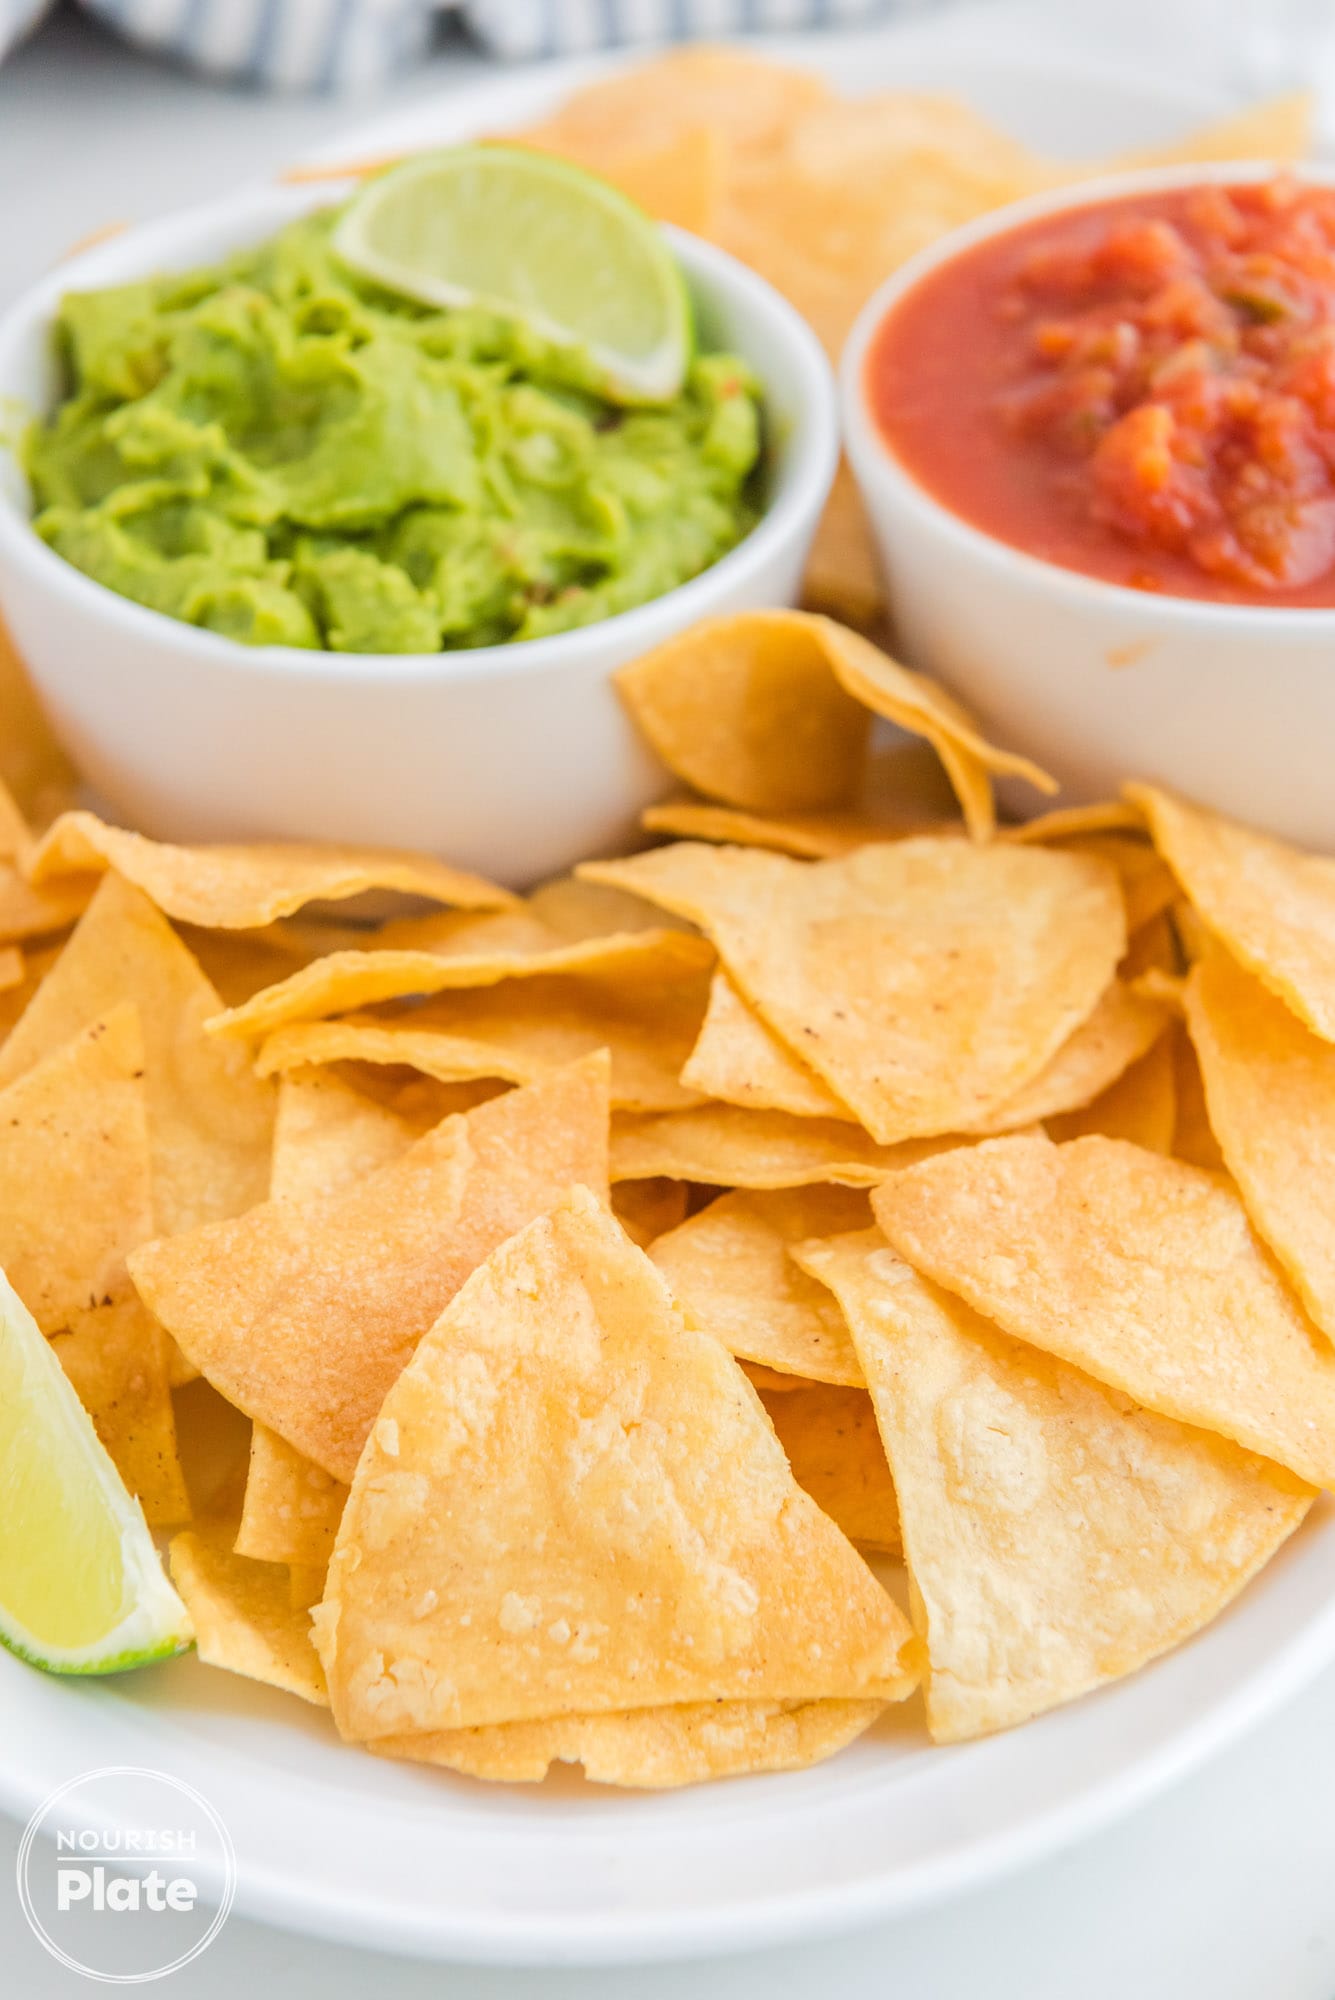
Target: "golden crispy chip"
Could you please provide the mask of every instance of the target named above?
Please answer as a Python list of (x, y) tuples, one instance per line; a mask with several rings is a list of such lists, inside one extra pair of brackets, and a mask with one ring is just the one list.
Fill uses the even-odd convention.
[(422, 1133), (412, 1121), (362, 1093), (326, 1069), (297, 1069), (282, 1076), (279, 1084), (269, 1193), (270, 1200), (314, 1201), (355, 1185), (406, 1150)]
[(269, 1177), (274, 1105), (274, 1088), (254, 1077), (244, 1051), (206, 1034), (202, 1025), (218, 1011), (218, 996), (182, 942), (145, 894), (115, 874), (105, 876), (67, 946), (0, 1052), (0, 1085), (18, 1077), (120, 1001), (135, 1002), (143, 1037), (156, 1228), (167, 1235), (240, 1212), (265, 1198)]
[[(1160, 974), (1175, 979), (1183, 962), (1173, 916), (1165, 910), (1153, 917), (1134, 931), (1119, 969), (1120, 976), (1129, 983), (1144, 980), (1150, 974)], [(1154, 992), (1154, 985), (1148, 985), (1146, 991)]]
[(1244, 966), (1285, 1002), (1320, 1036), (1335, 1041), (1335, 860), (1310, 855), (1154, 787), (1129, 784), (1126, 794), (1147, 813), (1156, 845), (1175, 874), (1198, 917)]
[(317, 924), (290, 919), (250, 931), (216, 931), (194, 925), (176, 925), (176, 930), (226, 1007), (238, 1006), (263, 989), (281, 981), (303, 965), (334, 950), (359, 947), (367, 941), (366, 926)]
[(1212, 1171), (1223, 1171), (1223, 1155), (1211, 1125), (1200, 1066), (1193, 1046), (1185, 1029), (1178, 1029), (1172, 1036), (1174, 1117), (1171, 1151), (1174, 1156), (1190, 1164)]
[(390, 1014), (359, 1014), (328, 1022), (298, 1022), (277, 1031), (262, 1044), (256, 1062), (261, 1076), (303, 1065), (349, 1060), (404, 1065), (445, 1080), (493, 1077), (524, 1084), (601, 1047), (610, 1051), (613, 1106), (634, 1111), (674, 1110), (699, 1102), (699, 1094), (679, 1079), (704, 1015), (710, 975), (707, 968), (678, 972), (664, 964), (662, 979), (627, 981), (620, 977), (576, 974), (507, 981), (492, 987), (461, 991)]
[(883, 1144), (962, 1128), (1000, 1105), (1035, 1077), (1093, 1009), (1126, 946), (1122, 895), (1108, 863), (1040, 848), (923, 838), (862, 849), (842, 859), (808, 864), (763, 851), (680, 843), (621, 861), (586, 863), (583, 874), (647, 895), (702, 925), (742, 995)]
[(251, 1561), (233, 1552), (234, 1522), (213, 1519), (172, 1538), (169, 1554), (172, 1580), (185, 1603), (195, 1629), (197, 1652), (205, 1663), (291, 1693), (316, 1706), (329, 1705), (322, 1668), (311, 1642), (309, 1614), (289, 1603), (288, 1578), (282, 1566)]
[(739, 1364), (747, 1378), (762, 1395), (762, 1399), (772, 1394), (795, 1393), (811, 1385), (805, 1379), (771, 1370), (762, 1365), (743, 1361)]
[(899, 1555), (902, 1545), (895, 1491), (870, 1399), (865, 1389), (799, 1384), (791, 1391), (763, 1392), (761, 1396), (798, 1483), (857, 1546), (882, 1554)]
[(539, 124), (520, 136), (521, 143), (558, 154), (602, 175), (654, 218), (704, 236), (717, 226), (724, 172), (724, 148), (719, 134), (705, 127), (687, 127), (659, 146), (610, 151), (599, 134), (586, 139), (562, 125), (559, 111), (549, 132)]
[(38, 843), (28, 865), (32, 882), (39, 885), (68, 876), (112, 868), (142, 889), (167, 916), (209, 928), (252, 929), (272, 922), (312, 902), (346, 899), (371, 889), (388, 889), (470, 909), (498, 908), (514, 900), (506, 892), (476, 876), (418, 854), (397, 850), (290, 844), (172, 846), (105, 823), (88, 811), (65, 812)]
[(641, 1249), (647, 1249), (657, 1238), (676, 1228), (685, 1220), (688, 1202), (688, 1188), (684, 1182), (658, 1177), (635, 1181), (622, 1181), (612, 1190), (611, 1207), (626, 1233)]
[(798, 1270), (787, 1254), (790, 1244), (863, 1226), (870, 1216), (865, 1195), (850, 1188), (815, 1185), (785, 1192), (729, 1192), (658, 1240), (648, 1253), (681, 1303), (737, 1356), (786, 1374), (828, 1384), (862, 1385), (862, 1375), (841, 1316), (824, 1289)]
[(125, 1283), (115, 1298), (71, 1315), (70, 1330), (55, 1337), (52, 1346), (128, 1489), (138, 1498), (150, 1526), (176, 1525), (190, 1518), (191, 1506), (179, 1457), (168, 1371), (168, 1342), (160, 1327)]
[(348, 1489), (261, 1423), (253, 1427), (243, 1506), (234, 1541), (236, 1554), (259, 1561), (324, 1569), (332, 1552)]
[(1145, 816), (1127, 800), (1110, 800), (1079, 806), (1054, 808), (1019, 824), (1003, 826), (998, 832), (998, 838), (1023, 844), (1061, 842), (1089, 835), (1124, 832), (1144, 832)]
[(1157, 1043), (1172, 1018), (1170, 1009), (1156, 999), (1133, 991), (1120, 980), (1114, 980), (1087, 1020), (1076, 1029), (1038, 1076), (1000, 1107), (969, 1129), (980, 1134), (1000, 1133), (1089, 1106), (1112, 1086)]
[(252, 1431), (251, 1421), (198, 1375), (177, 1390), (173, 1398), (179, 1454), (189, 1493), (193, 1518), (204, 1519), (225, 1514), (232, 1518), (239, 1511), (247, 1470)]
[(5, 626), (0, 621), (0, 779), (29, 823), (42, 827), (67, 805), (77, 782), (72, 766), (56, 741)]
[(134, 1280), (144, 1298), (202, 1373), (255, 1420), (267, 1424), (336, 1478), (350, 1480), (361, 1446), (383, 1398), (425, 1332), (471, 1270), (502, 1240), (552, 1204), (575, 1180), (606, 1186), (607, 1058), (596, 1056), (444, 1123), (355, 1188), (313, 1204), (269, 1201), (239, 1218), (146, 1246), (133, 1260)]
[(926, 1715), (933, 1740), (947, 1743), (1008, 1727), (1132, 1671), (1209, 1623), (1302, 1520), (1315, 1493), (1282, 1468), (1200, 1430), (1148, 1413), (1074, 1369), (1007, 1335), (916, 1273), (873, 1230), (805, 1247), (796, 1254), (839, 1298), (866, 1374), (898, 1493), (915, 1623), (930, 1655)]
[(16, 946), (0, 947), (0, 992), (8, 993), (23, 985), (27, 977), (27, 969), (23, 953)]
[(524, 905), (529, 914), (568, 943), (672, 926), (691, 928), (644, 899), (630, 893), (583, 880), (572, 874), (549, 880), (530, 892)]
[(1091, 832), (1063, 839), (1059, 844), (1066, 851), (1093, 855), (1106, 860), (1115, 868), (1121, 881), (1126, 904), (1127, 931), (1131, 935), (1170, 908), (1177, 898), (1177, 887), (1174, 876), (1147, 840), (1126, 832)]
[(692, 798), (670, 800), (646, 809), (640, 817), (645, 830), (689, 839), (765, 848), (803, 859), (823, 859), (842, 855), (876, 840), (900, 838), (925, 829), (921, 820), (874, 820), (853, 812), (762, 816)]
[(811, 548), (802, 587), (803, 606), (859, 629), (868, 630), (878, 622), (883, 608), (883, 594), (878, 559), (856, 481), (847, 460), (842, 458)]
[(1000, 1139), (939, 1156), (892, 1177), (873, 1195), (873, 1210), (892, 1243), (918, 1270), (957, 1293), (1006, 1331), (1054, 1354), (1161, 1414), (1217, 1432), (1322, 1486), (1335, 1485), (1335, 1354), (1283, 1283), (1252, 1232), (1240, 1200), (1222, 1178), (1120, 1141), (1090, 1136), (1059, 1147), (1043, 1137)]
[(672, 774), (705, 796), (757, 813), (803, 812), (839, 806), (851, 800), (861, 780), (869, 730), (868, 712), (839, 688), (811, 621), (800, 613), (778, 610), (742, 612), (702, 621), (616, 672), (616, 686), (634, 721)]
[(542, 948), (483, 952), (385, 948), (337, 952), (315, 962), (237, 1008), (217, 1016), (210, 1026), (222, 1035), (263, 1036), (293, 1022), (315, 1020), (394, 999), (494, 985), (506, 980), (594, 973), (606, 980), (654, 982), (683, 977), (710, 965), (713, 954), (703, 940), (686, 931), (659, 928), (572, 942), (546, 942)]
[(1202, 1074), (1211, 1126), (1255, 1228), (1268, 1243), (1312, 1317), (1329, 1337), (1335, 1338), (1335, 1216), (1328, 1179), (1335, 1156), (1335, 1047), (1311, 1033), (1291, 1010), (1217, 946), (1194, 966), (1187, 988), (1187, 1019)]
[(95, 877), (85, 876), (68, 878), (49, 884), (33, 885), (11, 861), (0, 861), (0, 940), (17, 941), (48, 936), (75, 921), (88, 904), (95, 885)]
[(327, 1563), (315, 1564), (287, 1564), (289, 1606), (294, 1610), (308, 1614), (323, 1596), (327, 1570)]
[(1156, 1040), (1149, 1050), (1086, 1107), (1046, 1119), (1049, 1136), (1060, 1142), (1096, 1134), (1127, 1141), (1157, 1153), (1172, 1153), (1178, 1108), (1175, 1078), (1177, 1029), (1171, 1029)]
[(739, 992), (725, 971), (716, 971), (711, 982), (708, 1005), (699, 1035), (679, 1076), (682, 1084), (715, 1099), (749, 1109), (778, 1111), (801, 1117), (822, 1117), (851, 1122), (854, 1116), (830, 1087), (772, 1032)]
[(116, 1294), (123, 1283), (126, 1253), (153, 1233), (153, 1217), (142, 1042), (134, 1006), (118, 1006), (0, 1093), (0, 1265), (44, 1332), (53, 1333), (71, 1324), (73, 1316)]
[(903, 1697), (916, 1680), (907, 1623), (840, 1532), (798, 1488), (758, 1398), (720, 1342), (689, 1325), (657, 1273), (589, 1190), (582, 1189), (499, 1248), (462, 1288), (388, 1394), (358, 1467), (315, 1627), (340, 1733), (361, 1739), (702, 1700)]
[(24, 953), (23, 977), (19, 984), (0, 991), (0, 1047), (25, 1011), (34, 994), (65, 948), (61, 942), (46, 946), (26, 949)]
[(1192, 131), (1183, 140), (1127, 155), (1120, 164), (1131, 166), (1153, 166), (1236, 160), (1280, 161), (1302, 159), (1312, 147), (1315, 103), (1312, 93), (1304, 91), (1269, 99)]
[(884, 1711), (882, 1702), (824, 1700), (800, 1703), (714, 1701), (596, 1715), (583, 1715), (383, 1739), (368, 1746), (376, 1753), (444, 1767), (484, 1780), (540, 1783), (554, 1762), (580, 1764), (591, 1781), (628, 1788), (661, 1789), (745, 1774), (801, 1769), (830, 1757), (860, 1735)]
[(775, 1190), (827, 1183), (859, 1188), (871, 1187), (895, 1170), (959, 1140), (957, 1134), (885, 1147), (876, 1145), (861, 1126), (837, 1120), (742, 1109), (728, 1104), (705, 1104), (683, 1112), (647, 1115), (616, 1113), (611, 1124), (611, 1175), (613, 1182), (661, 1177), (737, 1189)]

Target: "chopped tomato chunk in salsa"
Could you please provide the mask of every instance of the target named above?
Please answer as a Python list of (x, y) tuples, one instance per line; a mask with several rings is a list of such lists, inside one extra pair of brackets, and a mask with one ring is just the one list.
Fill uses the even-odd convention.
[(956, 514), (1020, 549), (1110, 581), (1180, 595), (1285, 604), (1335, 604), (1335, 190), (1282, 179), (1248, 186), (1203, 185), (1139, 195), (1048, 216), (979, 243), (931, 271), (891, 309), (868, 353), (867, 388), (877, 423), (906, 470)]

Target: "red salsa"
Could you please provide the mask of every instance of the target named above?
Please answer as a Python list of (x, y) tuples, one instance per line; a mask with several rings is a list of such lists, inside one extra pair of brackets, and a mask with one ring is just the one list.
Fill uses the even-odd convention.
[(1043, 218), (984, 241), (928, 273), (888, 314), (869, 349), (866, 383), (877, 425), (905, 469), (947, 509), (991, 535), (1046, 560), (1116, 583), (1172, 595), (1278, 605), (1335, 606), (1335, 191), (1284, 179), (1250, 186), (1201, 185), (1094, 204)]

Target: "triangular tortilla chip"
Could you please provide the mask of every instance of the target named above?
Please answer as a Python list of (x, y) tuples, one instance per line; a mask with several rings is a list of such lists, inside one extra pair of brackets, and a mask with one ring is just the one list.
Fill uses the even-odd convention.
[(1313, 1034), (1297, 1016), (1220, 948), (1213, 948), (1194, 966), (1187, 988), (1188, 1026), (1201, 1068), (1211, 1125), (1254, 1226), (1273, 1251), (1311, 1316), (1335, 1340), (1335, 1215), (1329, 1182), (1335, 1155), (1335, 1046)]
[(1149, 841), (1132, 833), (1112, 831), (1071, 836), (1056, 844), (1062, 851), (1091, 855), (1108, 861), (1116, 870), (1122, 885), (1126, 908), (1127, 929), (1130, 936), (1172, 906), (1178, 895), (1176, 879)]
[(679, 1079), (703, 1017), (710, 975), (704, 968), (650, 981), (588, 975), (508, 980), (497, 986), (453, 993), (391, 1013), (350, 1015), (334, 1021), (295, 1023), (277, 1031), (262, 1044), (255, 1062), (261, 1076), (306, 1064), (352, 1061), (405, 1065), (447, 1081), (490, 1076), (524, 1084), (602, 1047), (611, 1056), (612, 1106), (637, 1111), (677, 1110), (699, 1102), (699, 1094)]
[(696, 1040), (680, 1073), (681, 1084), (715, 1099), (747, 1109), (777, 1111), (800, 1117), (820, 1117), (851, 1122), (854, 1115), (824, 1080), (812, 1070), (766, 1024), (743, 997), (725, 970), (713, 973), (705, 1015)]
[(541, 1782), (553, 1763), (581, 1764), (590, 1781), (620, 1787), (657, 1790), (741, 1775), (806, 1768), (835, 1754), (862, 1733), (883, 1712), (882, 1702), (824, 1700), (797, 1704), (717, 1701), (599, 1715), (586, 1715), (383, 1739), (368, 1746), (378, 1754), (440, 1766), (488, 1781)]
[(798, 1483), (856, 1546), (881, 1554), (900, 1555), (902, 1540), (894, 1487), (869, 1396), (864, 1389), (797, 1383), (790, 1389), (760, 1393)]
[(1020, 824), (1002, 827), (998, 832), (998, 838), (1023, 844), (1058, 842), (1090, 834), (1143, 831), (1145, 826), (1144, 814), (1127, 800), (1109, 800), (1083, 805), (1055, 808)]
[(857, 812), (761, 816), (711, 802), (690, 798), (671, 800), (647, 808), (640, 817), (646, 831), (709, 842), (766, 848), (801, 859), (833, 859), (877, 840), (891, 840), (930, 830), (923, 815), (876, 818)]
[(360, 1739), (714, 1699), (900, 1698), (915, 1682), (907, 1623), (844, 1537), (797, 1486), (758, 1398), (720, 1342), (691, 1327), (653, 1267), (591, 1193), (582, 1189), (500, 1247), (461, 1290), (389, 1393), (358, 1467), (315, 1626), (339, 1731)]
[(1061, 1142), (1096, 1134), (1127, 1141), (1154, 1152), (1172, 1154), (1177, 1121), (1176, 1042), (1180, 1031), (1175, 1027), (1158, 1037), (1149, 1050), (1085, 1107), (1045, 1119), (1049, 1137)]
[(263, 1424), (256, 1423), (253, 1429), (243, 1505), (234, 1545), (237, 1554), (262, 1562), (322, 1568), (327, 1566), (349, 1489)]
[(1306, 853), (1149, 785), (1128, 785), (1127, 796), (1147, 813), (1156, 845), (1178, 879), (1195, 913), (1241, 964), (1298, 1014), (1320, 1037), (1335, 1041), (1335, 860)]
[(1224, 1171), (1223, 1155), (1211, 1125), (1200, 1066), (1194, 1047), (1185, 1028), (1180, 1028), (1172, 1035), (1174, 1119), (1170, 1152), (1177, 1158), (1210, 1171)]
[(689, 928), (645, 899), (626, 892), (583, 880), (572, 874), (550, 879), (529, 893), (524, 906), (531, 915), (568, 943), (640, 930), (654, 930), (675, 924), (682, 928)]
[(476, 876), (418, 854), (398, 850), (292, 844), (173, 846), (105, 823), (89, 811), (65, 812), (39, 841), (29, 861), (30, 880), (39, 885), (63, 877), (112, 868), (142, 889), (165, 915), (209, 928), (250, 929), (266, 925), (313, 902), (342, 900), (372, 889), (392, 890), (474, 910), (501, 907), (513, 900), (507, 892)]
[(0, 778), (32, 825), (42, 825), (66, 803), (76, 784), (75, 772), (53, 733), (6, 627), (0, 622)]
[(138, 1498), (150, 1526), (176, 1525), (190, 1519), (191, 1505), (179, 1457), (169, 1374), (170, 1342), (126, 1282), (116, 1298), (71, 1316), (70, 1330), (56, 1336), (52, 1346), (128, 1489)]
[(824, 1288), (799, 1271), (788, 1256), (789, 1244), (861, 1227), (870, 1217), (865, 1195), (843, 1187), (819, 1185), (779, 1192), (731, 1191), (656, 1241), (649, 1254), (677, 1298), (739, 1358), (816, 1382), (862, 1386), (862, 1374), (841, 1316)]
[(0, 940), (19, 941), (46, 936), (63, 929), (78, 918), (89, 902), (95, 884), (93, 878), (83, 876), (45, 885), (34, 885), (23, 876), (13, 862), (0, 859)]
[(279, 1081), (269, 1193), (270, 1200), (312, 1201), (332, 1195), (360, 1182), (406, 1150), (421, 1134), (411, 1121), (357, 1090), (326, 1069), (301, 1069), (283, 1075)]
[(240, 1218), (147, 1245), (132, 1261), (138, 1290), (193, 1362), (229, 1399), (340, 1480), (349, 1481), (379, 1405), (417, 1345), (467, 1275), (506, 1237), (552, 1204), (576, 1179), (606, 1186), (607, 1062), (599, 1055), (443, 1123), (356, 1188), (314, 1204), (271, 1200)]
[(970, 1129), (982, 1135), (1011, 1131), (1056, 1115), (1083, 1109), (1110, 1088), (1160, 1040), (1172, 1017), (1169, 1007), (1114, 980), (1086, 1021), (1080, 1024), (1035, 1079)]
[(849, 802), (861, 776), (869, 731), (868, 712), (838, 686), (811, 622), (800, 612), (776, 610), (740, 612), (697, 622), (615, 674), (616, 687), (635, 722), (669, 771), (701, 794), (739, 808), (760, 813), (820, 810)]
[(928, 1648), (927, 1718), (934, 1741), (956, 1741), (1013, 1725), (1134, 1670), (1197, 1631), (1221, 1611), (1305, 1516), (1315, 1493), (1282, 1468), (1203, 1431), (1151, 1414), (1061, 1362), (1009, 1337), (916, 1273), (872, 1230), (799, 1249), (804, 1268), (830, 1285), (844, 1310), (867, 1377), (898, 1493), (916, 1628)]
[(959, 1144), (958, 1137), (910, 1141), (898, 1146), (878, 1147), (860, 1126), (836, 1120), (740, 1109), (726, 1104), (706, 1104), (689, 1110), (659, 1115), (615, 1114), (611, 1134), (611, 1175), (613, 1182), (662, 1177), (726, 1188), (783, 1189), (826, 1183), (865, 1188), (875, 1185), (889, 1173), (946, 1145)]
[(112, 873), (104, 878), (66, 947), (0, 1051), (0, 1084), (10, 1082), (123, 999), (135, 1002), (143, 1037), (156, 1226), (165, 1235), (240, 1212), (265, 1198), (269, 1176), (274, 1104), (274, 1087), (255, 1078), (243, 1051), (205, 1033), (202, 1024), (218, 1011), (218, 997), (191, 954), (142, 891)]
[(664, 929), (577, 941), (546, 941), (541, 949), (509, 949), (484, 952), (387, 948), (337, 952), (316, 961), (237, 1008), (219, 1015), (210, 1026), (223, 1035), (262, 1036), (293, 1022), (315, 1020), (395, 999), (494, 985), (504, 981), (561, 975), (596, 974), (610, 985), (614, 981), (653, 983), (683, 979), (707, 969), (714, 955), (704, 941), (688, 932)]
[(1097, 1004), (1126, 945), (1124, 913), (1118, 878), (1106, 862), (1046, 849), (923, 838), (864, 848), (841, 860), (805, 863), (764, 851), (680, 843), (621, 861), (586, 864), (582, 873), (644, 895), (701, 924), (739, 990), (774, 1032), (826, 1081), (880, 1143), (962, 1129), (1006, 1101), (1039, 1073)]
[(1066, 1360), (1160, 1414), (1216, 1432), (1322, 1486), (1335, 1486), (1335, 1353), (1286, 1288), (1253, 1234), (1240, 1200), (1222, 1178), (1117, 1140), (1091, 1136), (1059, 1147), (1043, 1137), (1000, 1139), (948, 1153), (891, 1177), (873, 1196), (874, 1214), (894, 1246), (921, 1272), (950, 1289), (1006, 1331)]
[(251, 1561), (232, 1552), (233, 1521), (206, 1521), (172, 1539), (169, 1555), (172, 1580), (185, 1603), (195, 1629), (197, 1653), (203, 1662), (291, 1693), (316, 1706), (328, 1706), (322, 1668), (311, 1642), (309, 1613), (290, 1604), (287, 1573), (282, 1566)]
[(44, 1332), (50, 1334), (72, 1324), (74, 1317), (117, 1294), (124, 1282), (126, 1254), (152, 1234), (153, 1217), (143, 1049), (135, 1007), (117, 1006), (0, 1093), (0, 1265)]

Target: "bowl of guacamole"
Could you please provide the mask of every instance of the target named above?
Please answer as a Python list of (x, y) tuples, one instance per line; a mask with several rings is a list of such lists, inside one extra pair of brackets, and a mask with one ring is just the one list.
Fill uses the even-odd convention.
[(207, 266), (64, 295), (54, 330), (67, 387), (53, 411), (30, 428), (23, 447), (37, 533), (66, 562), (136, 604), (242, 643), (377, 654), (417, 654), (519, 643), (587, 626), (662, 596), (707, 569), (751, 532), (764, 501), (762, 388), (742, 358), (728, 352), (697, 352), (680, 393), (660, 406), (619, 407), (589, 383), (582, 357), (482, 308), (438, 310), (380, 289), (341, 263), (330, 242), (334, 208), (297, 218), (263, 244)]
[(442, 854), (516, 885), (623, 842), (669, 781), (629, 725), (611, 681), (617, 668), (704, 617), (794, 601), (839, 455), (831, 371), (809, 327), (766, 282), (719, 249), (668, 229), (695, 315), (695, 353), (679, 394), (664, 404), (612, 404), (571, 351), (475, 307), (445, 313), (380, 291), (341, 266), (330, 245), (331, 210), (351, 187), (262, 188), (119, 235), (59, 267), (0, 319), (0, 613), (60, 736), (105, 802), (157, 837), (194, 840), (274, 837), (383, 842)]

